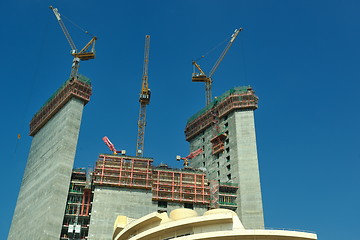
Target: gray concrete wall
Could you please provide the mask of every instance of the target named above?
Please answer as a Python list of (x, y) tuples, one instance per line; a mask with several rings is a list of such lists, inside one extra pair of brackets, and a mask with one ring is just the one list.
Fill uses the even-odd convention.
[(122, 188), (96, 186), (94, 192), (90, 223), (88, 239), (91, 240), (108, 240), (112, 238), (112, 235), (114, 223), (118, 215), (123, 215), (132, 218), (139, 218), (152, 212), (157, 211), (157, 205), (153, 207), (151, 199), (152, 195), (150, 190)]
[(190, 152), (194, 151), (202, 147), (204, 152), (195, 158), (191, 160), (190, 165), (195, 168), (205, 168), (208, 180), (217, 180), (221, 182), (230, 182), (239, 184), (237, 200), (237, 212), (245, 227), (249, 229), (260, 229), (264, 227), (260, 182), (256, 142), (254, 115), (254, 111), (251, 110), (247, 111), (238, 111), (230, 113), (229, 115), (219, 120), (219, 130), (227, 133), (227, 139), (225, 143), (225, 151), (217, 155), (212, 155), (212, 146), (210, 139), (214, 136), (214, 132), (212, 128), (208, 128), (190, 141)]
[(84, 104), (80, 99), (72, 98), (52, 119), (48, 121), (40, 131), (33, 137), (29, 155), (20, 190), (8, 238), (9, 240), (32, 239), (44, 240), (59, 239), (61, 230), (73, 165)]
[[(184, 207), (184, 203), (168, 202), (167, 204), (167, 208), (158, 207), (158, 201), (152, 201), (152, 194), (151, 190), (127, 188), (120, 188), (100, 186), (96, 186), (94, 192), (93, 202), (91, 216), (88, 240), (108, 240), (112, 238), (114, 224), (117, 216), (121, 215), (136, 219), (144, 216), (150, 213), (158, 211), (158, 210), (170, 212), (175, 209)], [(207, 210), (207, 206), (199, 204), (194, 204), (194, 210), (202, 214)]]
[(254, 111), (243, 111), (235, 113), (235, 131), (236, 135), (235, 138), (229, 137), (230, 141), (234, 138), (237, 147), (230, 154), (237, 166), (234, 170), (234, 175), (238, 173), (234, 182), (239, 182), (238, 199), (237, 197), (238, 205), (238, 212), (240, 215), (245, 228), (250, 229), (259, 229), (264, 228), (264, 224), (261, 192), (259, 170), (255, 130), (254, 117)]

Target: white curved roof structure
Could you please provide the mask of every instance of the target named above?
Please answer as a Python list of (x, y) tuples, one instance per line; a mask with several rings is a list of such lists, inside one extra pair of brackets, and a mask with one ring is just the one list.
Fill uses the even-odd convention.
[(194, 210), (182, 208), (173, 210), (170, 214), (154, 212), (136, 220), (130, 219), (124, 216), (119, 216), (115, 223), (113, 236), (113, 240), (167, 240), (171, 239), (182, 240), (246, 240), (252, 239), (281, 240), (317, 240), (317, 235), (313, 233), (295, 231), (277, 230), (251, 229), (245, 229), (235, 212), (225, 209), (216, 209), (210, 210), (199, 216)]

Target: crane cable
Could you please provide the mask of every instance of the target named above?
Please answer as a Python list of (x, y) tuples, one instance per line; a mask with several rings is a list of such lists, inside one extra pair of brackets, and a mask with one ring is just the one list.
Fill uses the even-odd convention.
[(218, 48), (226, 42), (228, 42), (231, 37), (227, 37), (227, 38), (220, 42), (214, 47), (208, 51), (203, 55), (195, 60), (194, 61), (196, 62), (200, 60), (211, 53), (212, 52), (216, 49)]
[[(246, 47), (243, 45), (245, 45), (245, 41), (244, 38), (240, 38), (240, 54), (242, 59), (243, 71), (244, 83), (247, 83), (248, 81), (247, 67), (246, 60), (245, 51)], [(250, 84), (251, 80), (250, 80), (249, 84), (252, 85)]]
[[(202, 59), (204, 58), (212, 52), (218, 48), (226, 42), (228, 42), (231, 37), (231, 36), (224, 39), (224, 40), (220, 42), (214, 47), (208, 51), (206, 53), (195, 60), (192, 62), (197, 62)], [(196, 71), (196, 68), (194, 64), (193, 65), (193, 73), (197, 72)]]
[(60, 15), (73, 25), (80, 30), (91, 37), (94, 37), (94, 35), (89, 32), (81, 27), (77, 24), (64, 15), (62, 14)]

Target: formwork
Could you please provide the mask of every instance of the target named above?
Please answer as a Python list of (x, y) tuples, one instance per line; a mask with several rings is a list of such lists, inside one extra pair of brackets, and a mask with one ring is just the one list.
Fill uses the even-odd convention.
[(84, 76), (80, 76), (79, 78), (71, 80), (66, 81), (46, 102), (36, 114), (35, 114), (30, 123), (30, 136), (34, 136), (58, 111), (73, 97), (79, 98), (79, 99), (83, 100), (85, 106), (87, 102), (89, 102), (92, 91), (90, 80)]
[(236, 202), (237, 198), (238, 184), (234, 183), (223, 183), (222, 181), (219, 185), (219, 206), (222, 208), (226, 208), (231, 210), (236, 211), (237, 207), (237, 203)]
[(85, 169), (82, 168), (78, 169), (74, 169), (72, 173), (67, 202), (60, 239), (62, 240), (73, 239), (86, 239), (88, 235), (90, 221), (90, 217), (92, 202), (92, 192), (90, 178), (90, 172)]
[(94, 172), (94, 185), (98, 185), (118, 187), (132, 188), (151, 189), (152, 193), (152, 200), (163, 200), (177, 202), (199, 203), (206, 204), (210, 204), (210, 195), (209, 188), (205, 173), (199, 170), (195, 170), (190, 168), (186, 169), (176, 169), (164, 167), (160, 167), (154, 168), (152, 165), (153, 159), (147, 158), (119, 155), (113, 155), (101, 154), (98, 159)]
[(152, 199), (157, 201), (162, 200), (176, 202), (196, 203), (209, 204), (210, 202), (210, 191), (207, 179), (205, 173), (201, 171), (188, 168), (175, 170), (176, 169), (156, 168), (153, 171), (152, 192), (153, 194)]
[(103, 240), (111, 238), (111, 232), (113, 228), (113, 223), (118, 215), (124, 215), (134, 218), (140, 218), (145, 215), (157, 211), (170, 211), (177, 208), (187, 207), (202, 211), (207, 211), (209, 204), (209, 187), (205, 175), (202, 171), (190, 169), (176, 169), (164, 167), (153, 167), (153, 158), (148, 158), (131, 156), (110, 154), (100, 154), (96, 163), (93, 175), (94, 199), (92, 210), (88, 240)]
[[(189, 141), (203, 131), (210, 127), (216, 122), (213, 118), (220, 118), (224, 116), (230, 112), (238, 109), (240, 110), (257, 109), (258, 98), (255, 94), (251, 87), (247, 86), (248, 87), (240, 87), (234, 88), (228, 91), (216, 99), (210, 104), (191, 117), (189, 119), (186, 126), (185, 131), (186, 140)], [(214, 112), (216, 112), (216, 116), (214, 116)]]
[(104, 185), (118, 187), (140, 188), (147, 189), (151, 189), (151, 183), (152, 169), (151, 164), (154, 160), (150, 158), (135, 157), (131, 157), (122, 155), (113, 155), (101, 154), (99, 157), (94, 170), (94, 185)]

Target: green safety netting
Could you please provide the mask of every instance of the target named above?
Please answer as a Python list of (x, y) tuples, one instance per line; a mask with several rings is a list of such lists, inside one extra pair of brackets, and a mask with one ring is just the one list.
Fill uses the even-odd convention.
[[(36, 113), (34, 116), (38, 114), (54, 97), (62, 90), (71, 79), (70, 77), (69, 79), (64, 82), (51, 96), (42, 106)], [(91, 80), (85, 76), (81, 75), (79, 75), (78, 78), (78, 80), (90, 86), (91, 86)]]
[(222, 182), (220, 182), (220, 185), (235, 186), (238, 187), (238, 184), (236, 183)]
[(250, 86), (243, 86), (239, 87), (235, 87), (227, 91), (220, 96), (215, 98), (212, 102), (202, 109), (188, 119), (187, 123), (188, 123), (194, 120), (206, 112), (214, 107), (219, 103), (229, 96), (234, 94), (238, 94), (242, 93), (247, 92), (248, 89), (252, 87)]

